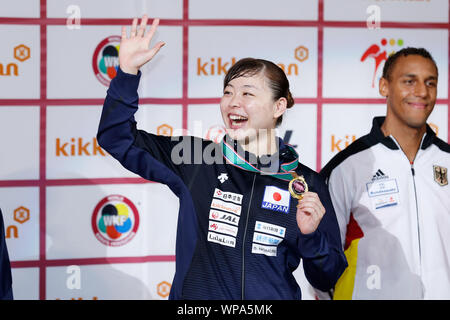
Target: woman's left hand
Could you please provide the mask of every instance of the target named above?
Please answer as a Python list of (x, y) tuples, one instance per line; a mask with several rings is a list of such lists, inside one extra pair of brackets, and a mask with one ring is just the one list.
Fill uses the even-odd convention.
[(326, 211), (319, 198), (317, 193), (311, 192), (307, 192), (303, 195), (303, 199), (298, 202), (297, 209), (296, 218), (298, 226), (302, 234), (308, 234), (314, 232), (317, 228), (322, 218)]

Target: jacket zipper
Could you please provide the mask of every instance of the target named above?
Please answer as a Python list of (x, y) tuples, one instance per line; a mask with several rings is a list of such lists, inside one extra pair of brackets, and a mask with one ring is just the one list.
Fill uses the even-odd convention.
[[(422, 275), (422, 261), (421, 246), (420, 233), (419, 220), (419, 216), (418, 203), (416, 186), (415, 179), (415, 175), (414, 162), (412, 162), (411, 165), (411, 169), (413, 182), (414, 190), (415, 201), (416, 209), (417, 231), (419, 252), (419, 273), (421, 277)], [(422, 298), (424, 297), (423, 286), (421, 286), (421, 287), (422, 293), (421, 291)]]
[(256, 178), (256, 173), (254, 173), (254, 175), (252, 185), (249, 202), (247, 213), (246, 222), (245, 222), (243, 238), (242, 245), (242, 262), (241, 281), (241, 300), (244, 300), (245, 294), (245, 251), (246, 237), (251, 206), (254, 189), (255, 182)]
[[(416, 186), (415, 179), (415, 175), (414, 162), (417, 157), (417, 155), (421, 149), (422, 147), (423, 141), (426, 135), (425, 133), (422, 138), (419, 148), (412, 162), (410, 162), (408, 158), (407, 158), (410, 163), (411, 170), (414, 189), (414, 193), (416, 209), (417, 232), (418, 239), (419, 263), (419, 273), (420, 279), (422, 276), (422, 262), (421, 245), (420, 234), (419, 213), (418, 202)], [(407, 157), (405, 152), (403, 150), (400, 145), (395, 139), (392, 135), (390, 137), (392, 138), (402, 152)], [(423, 285), (421, 285), (421, 296), (423, 299), (424, 295), (424, 292)]]

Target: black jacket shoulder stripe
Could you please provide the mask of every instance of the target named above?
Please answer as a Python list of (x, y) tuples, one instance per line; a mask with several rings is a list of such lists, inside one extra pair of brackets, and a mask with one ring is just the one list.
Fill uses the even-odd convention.
[(433, 142), (439, 149), (445, 152), (450, 153), (450, 145), (444, 141), (437, 137), (436, 136)]
[(332, 171), (339, 165), (344, 161), (351, 156), (370, 148), (380, 142), (375, 139), (369, 134), (368, 134), (356, 140), (352, 143), (346, 148), (337, 154), (327, 163), (325, 167), (321, 169), (320, 174), (327, 182)]

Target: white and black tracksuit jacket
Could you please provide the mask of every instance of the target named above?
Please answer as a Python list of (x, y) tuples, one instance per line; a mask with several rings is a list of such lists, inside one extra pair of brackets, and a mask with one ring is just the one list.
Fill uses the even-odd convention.
[(432, 129), (428, 126), (415, 159), (412, 164), (392, 136), (385, 137), (380, 128), (385, 118), (379, 117), (373, 119), (373, 126), (371, 132), (357, 140), (333, 158), (324, 168), (321, 173), (327, 180), (341, 232), (341, 237), (349, 265), (335, 287), (334, 299), (450, 299), (450, 187), (448, 181), (448, 170), (450, 166), (450, 146), (436, 136)]

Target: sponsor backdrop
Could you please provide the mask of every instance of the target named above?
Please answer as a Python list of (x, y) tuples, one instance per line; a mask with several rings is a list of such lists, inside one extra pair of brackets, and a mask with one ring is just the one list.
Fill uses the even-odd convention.
[[(277, 133), (298, 150), (301, 162), (319, 171), (330, 158), (370, 129), (372, 117), (385, 114), (385, 103), (378, 93), (378, 82), (385, 59), (391, 53), (408, 46), (425, 46), (435, 58), (439, 69), (438, 103), (428, 122), (443, 140), (449, 141), (449, 109), (448, 87), (449, 67), (449, 0), (244, 0), (132, 0), (16, 0), (0, 2), (0, 151), (0, 203), (6, 223), (7, 244), (12, 262), (14, 296), (18, 299), (167, 299), (174, 271), (176, 226), (179, 202), (166, 186), (145, 180), (125, 170), (97, 144), (95, 137), (104, 97), (117, 68), (121, 25), (129, 25), (132, 18), (147, 13), (162, 20), (154, 41), (164, 40), (166, 45), (151, 64), (144, 67), (139, 91), (141, 99), (137, 119), (139, 128), (162, 135), (179, 135), (185, 133), (219, 141), (224, 132), (219, 107), (224, 74), (236, 60), (249, 56), (270, 59), (281, 66), (289, 77), (296, 103), (287, 113)], [(308, 284), (300, 267), (295, 274), (302, 288), (304, 299), (315, 299), (314, 292)]]

